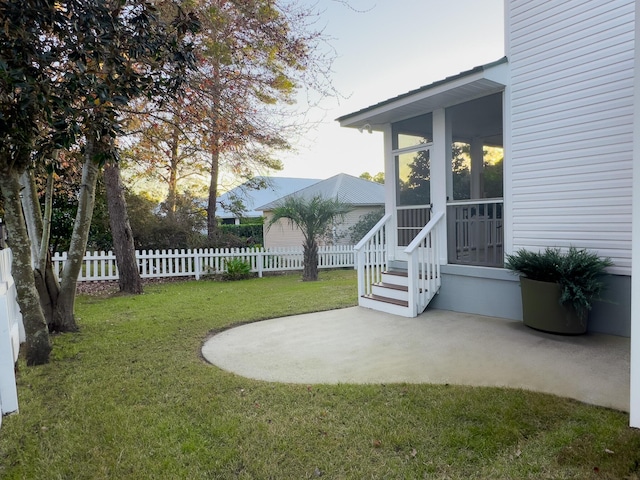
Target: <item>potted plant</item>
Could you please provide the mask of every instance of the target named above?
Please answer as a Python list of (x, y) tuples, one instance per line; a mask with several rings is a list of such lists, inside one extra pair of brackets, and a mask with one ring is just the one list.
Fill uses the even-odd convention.
[(520, 274), (524, 324), (532, 328), (552, 333), (565, 334), (581, 334), (586, 332), (588, 315), (594, 300), (598, 299), (604, 288), (602, 275), (607, 267), (612, 265), (610, 258), (600, 258), (595, 253), (582, 249), (571, 247), (564, 253), (558, 248), (546, 248), (544, 252), (533, 252), (522, 249), (511, 255), (507, 255), (506, 268)]

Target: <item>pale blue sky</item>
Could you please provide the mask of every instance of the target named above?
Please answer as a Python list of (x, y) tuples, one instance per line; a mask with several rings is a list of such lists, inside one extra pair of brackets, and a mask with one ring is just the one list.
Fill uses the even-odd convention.
[(383, 154), (381, 133), (370, 134), (339, 127), (336, 118), (454, 74), (501, 58), (504, 54), (503, 0), (349, 0), (350, 5), (360, 13), (332, 0), (308, 1), (317, 5), (322, 12), (322, 22), (326, 25), (325, 33), (334, 38), (332, 44), (337, 51), (338, 57), (333, 66), (333, 84), (347, 99), (324, 101), (324, 122), (300, 141), (297, 153), (280, 156), (286, 166), (277, 176), (315, 178), (326, 178), (342, 172), (357, 176), (364, 171), (374, 173), (383, 170)]

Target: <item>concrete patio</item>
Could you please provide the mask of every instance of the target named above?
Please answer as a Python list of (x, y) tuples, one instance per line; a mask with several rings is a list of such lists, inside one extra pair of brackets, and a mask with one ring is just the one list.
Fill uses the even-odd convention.
[(527, 389), (571, 398), (591, 404), (629, 411), (629, 378), (630, 342), (628, 338), (596, 334), (572, 337), (547, 334), (525, 327), (521, 322), (431, 309), (416, 318), (404, 318), (358, 307), (274, 319), (232, 328), (208, 339), (202, 349), (203, 356), (211, 363), (227, 371), (258, 380), (292, 383), (443, 383), (479, 386), (504, 386)]

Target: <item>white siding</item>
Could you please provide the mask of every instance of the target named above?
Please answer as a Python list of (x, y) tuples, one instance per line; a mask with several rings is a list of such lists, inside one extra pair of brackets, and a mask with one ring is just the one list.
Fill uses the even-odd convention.
[(511, 244), (513, 249), (524, 248), (538, 249), (549, 246), (589, 248), (614, 259), (616, 273), (630, 274), (631, 258), (631, 227), (634, 41), (634, 0), (575, 0), (556, 2), (541, 0), (511, 0), (508, 10), (508, 55), (511, 73), (510, 102), (511, 127), (509, 148), (511, 179)]
[[(304, 239), (301, 231), (297, 228), (292, 226), (287, 220), (281, 219), (267, 230), (267, 225), (272, 217), (271, 212), (265, 210), (264, 231), (264, 247), (269, 248), (299, 246), (303, 244)], [(342, 221), (336, 225), (336, 232), (338, 239), (335, 245), (349, 245), (353, 244), (348, 234), (349, 228), (357, 223), (361, 216), (383, 206), (377, 207), (359, 207), (348, 213)], [(329, 239), (323, 239), (318, 242), (321, 245), (329, 245), (334, 243), (329, 241)]]

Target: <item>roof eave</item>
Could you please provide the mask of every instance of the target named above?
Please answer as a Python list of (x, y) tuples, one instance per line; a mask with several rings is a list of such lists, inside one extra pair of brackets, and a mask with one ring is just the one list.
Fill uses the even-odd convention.
[(381, 102), (370, 107), (342, 116), (337, 119), (341, 127), (356, 128), (361, 130), (382, 131), (387, 124), (427, 113), (438, 108), (444, 108), (502, 91), (508, 83), (509, 70), (506, 56), (498, 61), (482, 66), (473, 69)]

